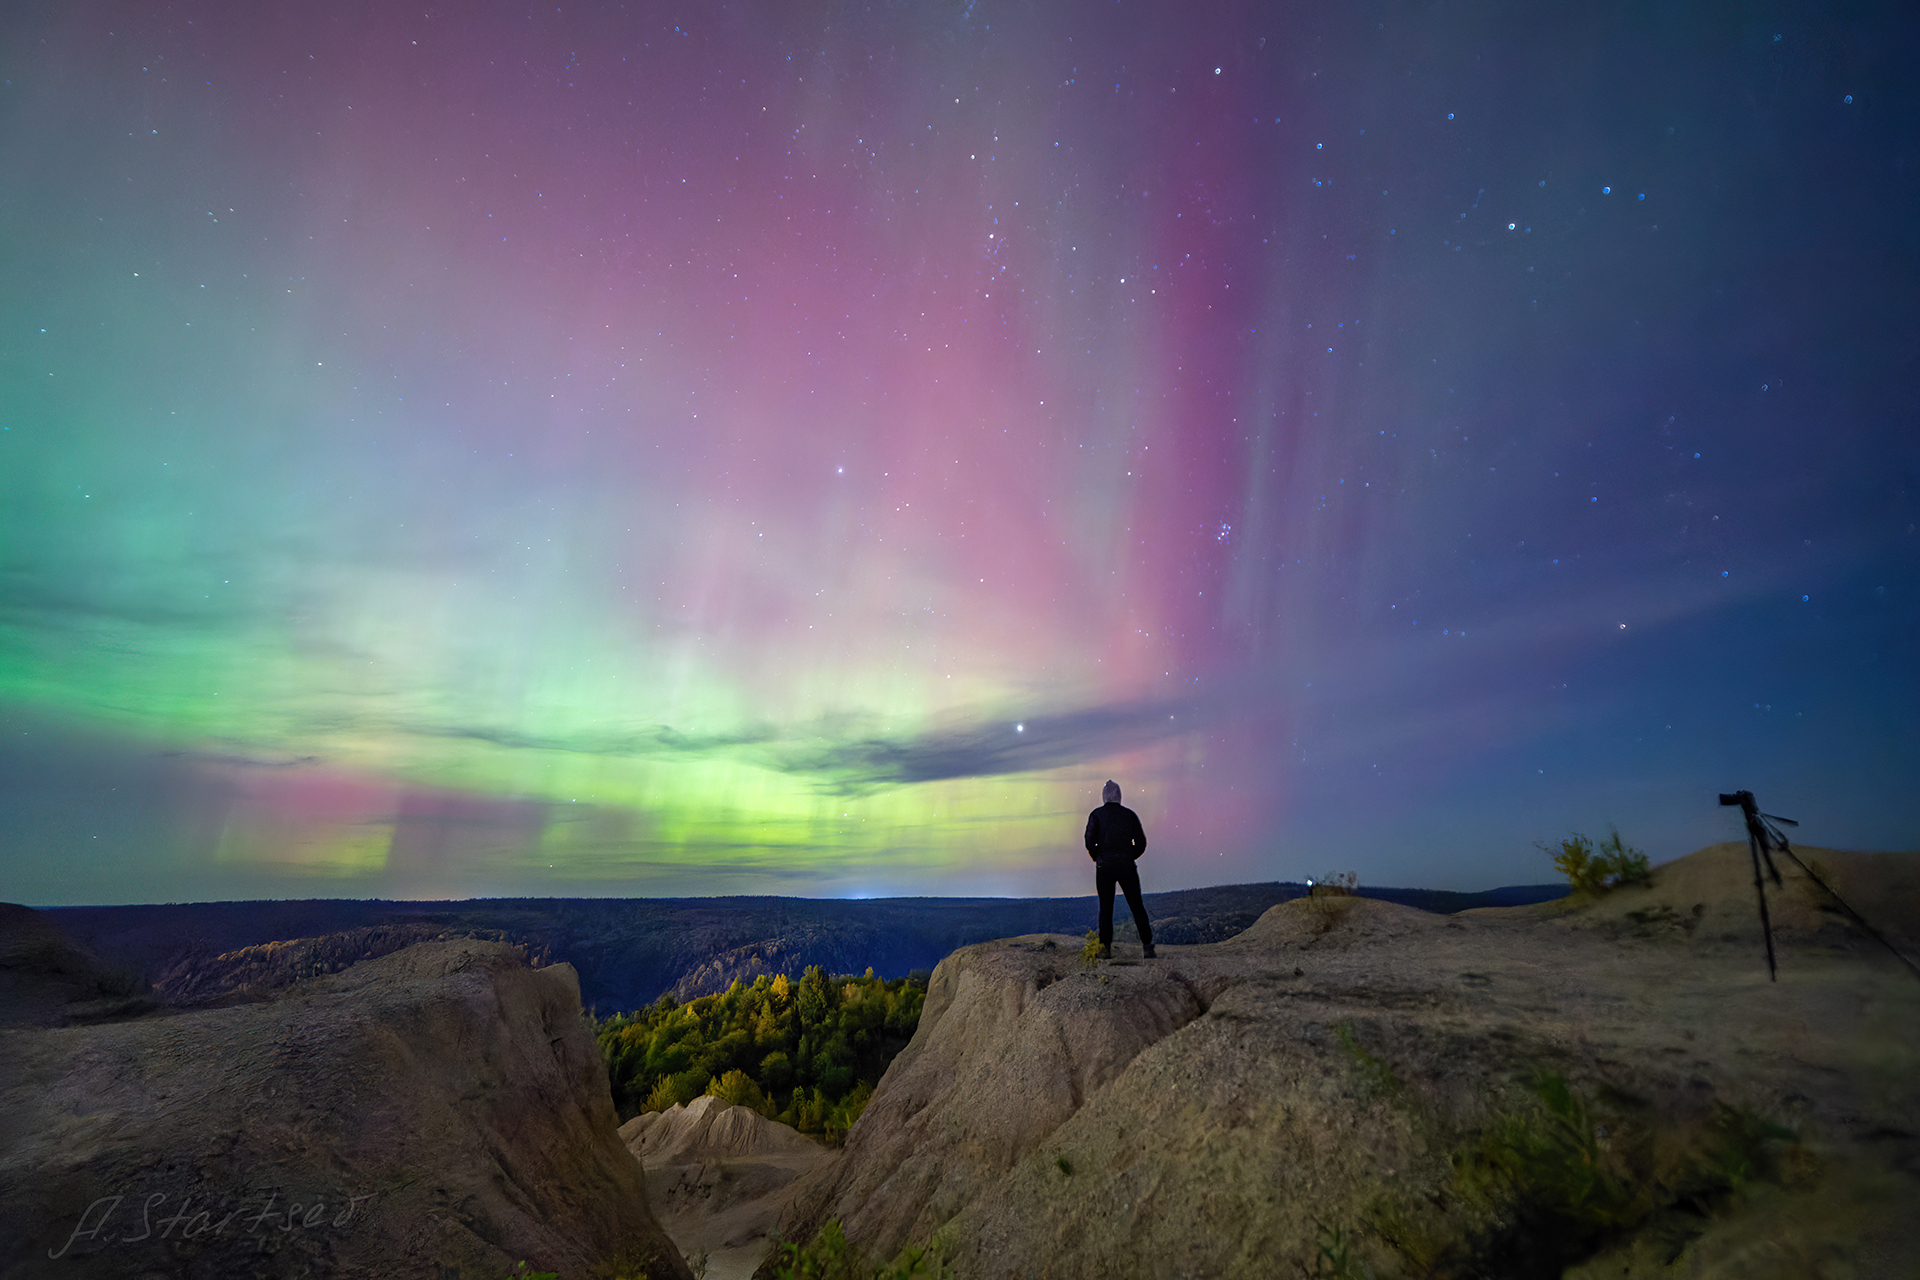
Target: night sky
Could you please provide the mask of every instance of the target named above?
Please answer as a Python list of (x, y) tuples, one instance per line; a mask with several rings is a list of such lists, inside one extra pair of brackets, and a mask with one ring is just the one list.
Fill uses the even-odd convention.
[(1079, 830), (1110, 776), (1146, 822), (1148, 890), (1358, 871), (1362, 883), (1469, 889), (1555, 878), (1536, 841), (1613, 824), (1658, 862), (1742, 831), (1715, 793), (1748, 787), (1815, 846), (1920, 848), (1920, 161), (1912, 5), (942, 2), (395, 5), (387, 0), (13, 0), (0, 39), (0, 898), (43, 904), (293, 897), (1072, 894), (1092, 891)]

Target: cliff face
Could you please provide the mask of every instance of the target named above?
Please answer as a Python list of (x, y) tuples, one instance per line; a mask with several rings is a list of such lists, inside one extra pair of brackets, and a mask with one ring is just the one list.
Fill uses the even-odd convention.
[(511, 949), (493, 942), (428, 942), (250, 1002), (78, 1026), (11, 1025), (0, 1034), (0, 1272), (10, 1276), (507, 1276), (519, 1262), (569, 1276), (691, 1277), (648, 1209), (641, 1168), (621, 1143), (603, 1066), (580, 1009), (577, 979), (567, 965), (530, 970)]
[[(1920, 980), (1835, 912), (1793, 867), (1774, 905), (1781, 980), (1768, 982), (1743, 846), (1704, 850), (1600, 901), (1436, 915), (1360, 898), (1307, 899), (1276, 906), (1235, 940), (1084, 968), (1076, 938), (1032, 936), (966, 948), (938, 967), (915, 1041), (893, 1064), (842, 1152), (795, 1186), (781, 1233), (802, 1241), (836, 1218), (854, 1245), (877, 1258), (936, 1240), (960, 1276), (1261, 1276), (1317, 1273), (1350, 1260), (1377, 1275), (1531, 1275), (1584, 1266), (1612, 1276), (1903, 1274), (1920, 1260), (1920, 1180)], [(1875, 895), (1888, 933), (1911, 937), (1913, 864), (1822, 854), (1833, 879), (1894, 886)], [(1543, 1069), (1572, 1086), (1564, 1098), (1544, 1084)]]

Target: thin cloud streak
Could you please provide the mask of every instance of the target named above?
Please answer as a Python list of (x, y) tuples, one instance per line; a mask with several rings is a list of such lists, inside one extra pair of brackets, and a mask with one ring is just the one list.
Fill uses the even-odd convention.
[(781, 766), (789, 772), (821, 775), (832, 793), (853, 796), (905, 784), (1043, 772), (1119, 755), (1191, 733), (1210, 717), (1206, 705), (1191, 698), (1157, 699), (1052, 712), (1015, 721), (1002, 716), (989, 721), (979, 718), (914, 736), (861, 738), (825, 745), (789, 756)]

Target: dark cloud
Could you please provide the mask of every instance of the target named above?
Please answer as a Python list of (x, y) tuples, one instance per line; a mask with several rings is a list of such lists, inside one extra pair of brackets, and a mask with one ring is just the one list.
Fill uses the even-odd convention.
[(851, 737), (781, 754), (780, 767), (789, 772), (819, 775), (835, 794), (858, 795), (897, 785), (970, 777), (986, 777), (1051, 770), (1143, 747), (1196, 730), (1212, 709), (1193, 699), (1141, 701), (1045, 713), (1022, 719), (977, 717), (916, 735)]

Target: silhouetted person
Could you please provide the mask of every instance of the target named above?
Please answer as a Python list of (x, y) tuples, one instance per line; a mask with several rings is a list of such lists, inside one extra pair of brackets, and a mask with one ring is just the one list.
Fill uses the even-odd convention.
[(1132, 810), (1120, 804), (1121, 792), (1118, 784), (1110, 779), (1103, 787), (1103, 805), (1090, 813), (1084, 835), (1085, 848), (1096, 865), (1096, 885), (1099, 898), (1099, 954), (1101, 959), (1111, 959), (1113, 900), (1116, 884), (1123, 890), (1148, 960), (1156, 957), (1149, 920), (1144, 906), (1135, 861), (1145, 852), (1146, 840), (1140, 819)]

